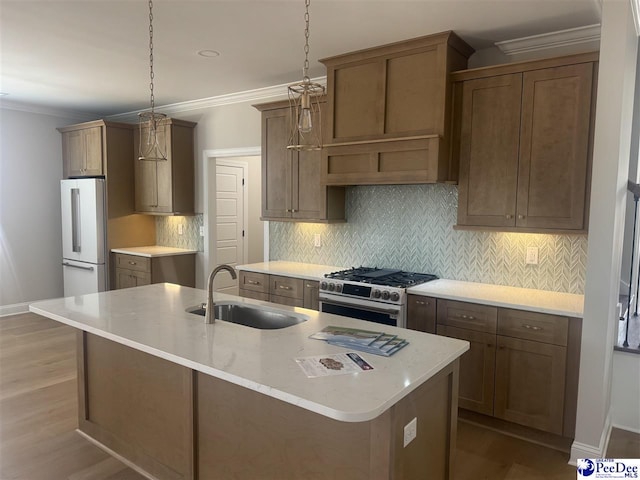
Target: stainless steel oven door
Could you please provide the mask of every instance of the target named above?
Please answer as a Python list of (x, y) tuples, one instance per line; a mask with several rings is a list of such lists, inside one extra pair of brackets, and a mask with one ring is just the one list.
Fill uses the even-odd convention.
[(372, 301), (363, 299), (349, 298), (325, 293), (321, 292), (319, 297), (320, 303), (320, 312), (329, 313), (345, 316), (392, 326), (405, 327), (406, 323), (404, 312), (404, 306)]

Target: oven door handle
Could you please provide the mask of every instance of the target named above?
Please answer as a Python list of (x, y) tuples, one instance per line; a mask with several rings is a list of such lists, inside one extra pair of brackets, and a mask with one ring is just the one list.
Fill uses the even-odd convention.
[(320, 296), (320, 302), (325, 303), (351, 308), (358, 308), (369, 311), (374, 312), (393, 315), (398, 316), (401, 310), (397, 309), (385, 309), (368, 306), (357, 304), (340, 302), (332, 299), (327, 299)]

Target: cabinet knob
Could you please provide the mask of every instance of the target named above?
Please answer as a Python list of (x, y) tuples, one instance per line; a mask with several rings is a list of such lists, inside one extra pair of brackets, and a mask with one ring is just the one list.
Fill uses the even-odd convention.
[(518, 215), (518, 219), (522, 219), (521, 220), (525, 218), (525, 216), (523, 215)]
[(505, 219), (509, 219), (513, 218), (513, 215), (509, 214), (508, 214), (504, 216), (507, 218)]
[(295, 209), (291, 209), (291, 213), (295, 213), (298, 211)]
[(136, 262), (132, 261), (127, 262), (131, 265), (136, 265)]

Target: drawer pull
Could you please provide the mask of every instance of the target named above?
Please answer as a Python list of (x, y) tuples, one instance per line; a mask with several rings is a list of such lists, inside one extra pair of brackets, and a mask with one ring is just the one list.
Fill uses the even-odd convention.
[(314, 286), (310, 284), (305, 284), (305, 287), (308, 288), (314, 288)]
[(475, 320), (476, 318), (474, 316), (463, 314), (459, 315), (458, 316), (458, 317), (466, 320)]
[(538, 331), (542, 331), (544, 327), (540, 327), (527, 324), (523, 324), (522, 327), (529, 330)]
[(246, 280), (246, 284), (247, 283), (251, 285), (260, 285), (260, 282), (258, 281), (250, 280)]
[(425, 306), (429, 306), (430, 304), (429, 302), (421, 301), (416, 301), (416, 304)]
[(128, 261), (129, 265), (136, 265), (137, 263), (133, 261), (129, 261), (129, 263)]
[(280, 285), (277, 287), (280, 289), (287, 290), (291, 290), (292, 288), (288, 286)]

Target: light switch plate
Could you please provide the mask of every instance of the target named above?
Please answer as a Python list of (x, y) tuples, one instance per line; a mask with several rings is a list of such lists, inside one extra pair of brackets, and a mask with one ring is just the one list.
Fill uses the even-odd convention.
[(404, 428), (404, 448), (412, 441), (416, 438), (417, 434), (417, 418), (414, 417)]
[(526, 264), (531, 265), (537, 265), (538, 263), (538, 254), (539, 252), (538, 247), (529, 246), (528, 248), (527, 246), (526, 257)]
[(183, 235), (184, 231), (184, 225), (182, 224), (178, 224), (178, 235)]
[(318, 248), (322, 246), (321, 235), (319, 234), (314, 234), (314, 247)]
[(205, 234), (204, 226), (200, 226), (199, 229), (199, 233), (202, 238), (203, 236), (204, 238)]

